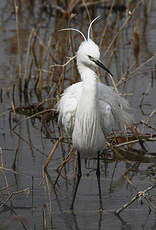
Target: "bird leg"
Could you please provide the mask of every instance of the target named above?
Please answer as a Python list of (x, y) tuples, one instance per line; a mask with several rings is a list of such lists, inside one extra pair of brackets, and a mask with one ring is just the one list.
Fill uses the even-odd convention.
[(103, 209), (102, 199), (101, 195), (101, 191), (100, 176), (100, 152), (98, 152), (97, 155), (97, 166), (96, 173), (98, 185), (99, 193), (99, 197), (100, 211), (104, 210)]
[(81, 169), (81, 163), (80, 154), (81, 153), (77, 152), (78, 156), (78, 167), (77, 176), (76, 187), (75, 188), (73, 197), (70, 209), (73, 210), (73, 208), (75, 200), (78, 187), (82, 174)]

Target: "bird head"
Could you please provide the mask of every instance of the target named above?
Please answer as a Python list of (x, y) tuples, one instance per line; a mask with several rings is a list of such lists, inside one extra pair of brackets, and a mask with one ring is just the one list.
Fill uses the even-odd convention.
[(98, 45), (91, 39), (90, 38), (90, 33), (92, 24), (100, 17), (98, 15), (90, 24), (88, 30), (88, 36), (87, 40), (86, 38), (82, 32), (78, 30), (73, 28), (69, 28), (63, 29), (60, 31), (67, 30), (72, 30), (80, 33), (84, 39), (84, 40), (79, 47), (78, 51), (77, 52), (77, 66), (80, 72), (80, 68), (82, 68), (85, 66), (91, 68), (91, 69), (97, 66), (101, 67), (102, 68), (112, 76), (113, 76), (112, 74), (104, 65), (100, 60), (100, 53)]
[(83, 41), (79, 47), (78, 51), (77, 52), (77, 65), (81, 65), (81, 64), (89, 67), (96, 66), (95, 60), (99, 60), (100, 56), (100, 54), (99, 47), (90, 39), (88, 40)]
[(98, 45), (96, 45), (94, 41), (93, 42), (90, 38), (87, 40), (83, 41), (79, 47), (79, 48), (77, 52), (77, 64), (78, 68), (84, 66), (91, 68), (91, 69), (98, 66), (102, 68), (112, 76), (113, 76), (112, 74), (105, 66), (100, 60), (100, 53)]

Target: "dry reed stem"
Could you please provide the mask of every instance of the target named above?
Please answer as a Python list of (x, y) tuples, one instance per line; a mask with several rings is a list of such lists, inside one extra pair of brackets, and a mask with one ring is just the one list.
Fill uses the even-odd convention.
[[(47, 47), (38, 35), (38, 31), (36, 32), (35, 30), (34, 33), (35, 37), (38, 41), (40, 46), (41, 45), (46, 51), (47, 56), (51, 55), (50, 56), (53, 61), (56, 61), (54, 57), (49, 51), (49, 43), (48, 41), (48, 45)], [(34, 53), (35, 53), (35, 49), (33, 49)], [(36, 43), (36, 42), (34, 39), (35, 43)], [(33, 46), (31, 47), (33, 48)]]
[[(46, 48), (47, 56), (48, 61), (50, 56), (51, 58), (52, 56), (50, 54), (50, 47), (52, 43), (53, 37), (54, 36), (50, 36), (49, 40), (48, 41), (47, 50)], [(50, 66), (49, 61), (48, 62), (48, 66)]]
[(108, 142), (106, 142), (105, 145), (114, 153), (121, 159), (124, 159), (124, 155), (123, 157), (121, 153), (120, 155), (120, 151), (117, 150), (119, 149), (117, 149), (112, 145)]
[(63, 137), (61, 135), (58, 140), (56, 142), (54, 146), (49, 154), (49, 155), (46, 161), (43, 166), (43, 170), (46, 170), (48, 165), (52, 158), (54, 153), (56, 150)]
[(57, 167), (56, 171), (59, 173), (59, 172), (63, 167), (70, 159), (71, 158), (71, 154), (73, 150), (74, 147), (72, 147), (67, 156), (65, 160)]
[(18, 175), (19, 173), (14, 170), (7, 168), (3, 166), (0, 166), (0, 170), (2, 171), (6, 171), (11, 173), (16, 174)]
[(76, 6), (80, 1), (81, 0), (71, 0), (66, 11), (65, 12), (65, 16), (67, 14), (68, 15), (72, 14), (72, 12)]
[(134, 188), (132, 189), (136, 191), (137, 188), (134, 184), (130, 178), (129, 179), (127, 175), (126, 177), (125, 177), (128, 184), (132, 186), (130, 187)]
[[(51, 109), (46, 109), (42, 111), (36, 113), (23, 119), (23, 120), (18, 121), (14, 127), (11, 129), (14, 130), (18, 127), (16, 126), (18, 126), (23, 122), (27, 120), (31, 119), (38, 116), (39, 115), (44, 114), (42, 113), (50, 112), (51, 111), (56, 112), (56, 109), (49, 108)], [(16, 111), (15, 107), (11, 108), (14, 109), (13, 112), (16, 113)], [(49, 99), (45, 100), (48, 101), (48, 100)]]
[[(128, 78), (123, 77), (127, 74), (126, 73), (122, 75), (118, 83), (117, 82), (117, 86), (121, 85), (122, 84), (126, 81), (130, 80), (130, 79), (136, 75), (133, 75), (137, 72), (144, 66), (148, 63), (153, 60), (154, 57), (156, 57), (156, 52), (153, 56), (152, 54), (152, 57), (151, 57), (144, 62), (133, 71), (128, 73)], [(133, 64), (129, 69), (129, 70), (135, 66)], [(131, 76), (132, 75), (134, 76)]]
[(154, 130), (155, 132), (156, 130), (156, 128), (154, 127), (153, 127), (144, 121), (141, 121), (139, 122), (150, 129)]
[(19, 72), (19, 77), (21, 80), (22, 76), (22, 66), (21, 51), (20, 39), (19, 28), (19, 17), (18, 19), (19, 7), (17, 5), (16, 0), (14, 0), (15, 13), (16, 17), (16, 29), (17, 39), (18, 53), (18, 58)]
[(35, 31), (33, 28), (29, 36), (28, 43), (27, 51), (25, 63), (25, 72), (24, 76), (25, 86), (27, 84), (28, 78), (27, 80), (28, 70), (28, 65), (30, 53), (31, 47), (31, 42)]
[[(5, 163), (3, 159), (3, 152), (1, 146), (0, 147), (0, 156), (1, 168), (0, 166), (4, 179), (6, 188), (7, 187), (9, 187), (9, 186), (6, 174), (5, 173)], [(10, 191), (8, 191), (8, 194), (10, 194)]]
[(35, 32), (37, 31), (34, 31), (34, 40), (32, 44), (32, 53), (35, 67), (38, 68), (39, 68), (37, 59), (35, 51), (36, 43), (37, 39), (37, 35), (39, 31)]
[(140, 0), (137, 4), (137, 5), (133, 10), (130, 15), (129, 14), (127, 18), (119, 30), (114, 36), (111, 42), (106, 50), (104, 54), (104, 58), (108, 52), (111, 48), (113, 44), (114, 43), (121, 32), (125, 27), (126, 25), (127, 27), (127, 25), (137, 9), (142, 2), (142, 0)]
[(61, 174), (61, 172), (66, 163), (71, 159), (71, 154), (73, 150), (73, 147), (72, 147), (67, 156), (65, 160), (58, 166), (56, 170), (58, 173), (58, 175), (56, 179), (55, 180), (54, 185), (56, 185), (59, 178)]
[(43, 215), (43, 229), (46, 230), (47, 229), (47, 225), (46, 212), (46, 205), (43, 205), (42, 211)]
[(139, 64), (139, 52), (140, 48), (139, 43), (139, 15), (137, 15), (136, 22), (134, 29), (134, 54), (136, 58), (136, 68)]
[(15, 107), (13, 102), (11, 102), (11, 107), (14, 114), (16, 114), (16, 112)]
[(106, 20), (106, 24), (102, 33), (101, 39), (100, 40), (99, 46), (101, 49), (102, 44), (106, 31), (109, 24), (109, 19), (111, 16), (112, 11), (115, 0), (113, 0), (112, 3), (111, 7), (108, 13)]
[(94, 7), (101, 4), (102, 3), (108, 2), (110, 0), (101, 0), (95, 1), (96, 0), (93, 1), (89, 1), (85, 3), (85, 7), (83, 3), (78, 5), (77, 9), (78, 7), (78, 9), (86, 7), (89, 8), (90, 7)]
[(6, 206), (6, 204), (12, 197), (21, 193), (25, 193), (27, 197), (29, 195), (30, 191), (29, 187), (25, 188), (25, 189), (14, 192), (9, 192), (9, 196), (7, 198), (4, 202), (0, 202), (2, 203), (0, 206), (1, 209), (5, 204)]
[(63, 67), (67, 66), (70, 62), (76, 58), (76, 55), (72, 57), (68, 57), (69, 59), (66, 63), (62, 64), (58, 64), (50, 65), (51, 68), (56, 67)]
[(85, 0), (82, 0), (82, 2), (84, 6), (86, 11), (86, 15), (88, 16), (89, 22), (91, 22), (91, 17), (87, 6)]
[(156, 141), (156, 137), (152, 137), (152, 134), (150, 138), (150, 134), (149, 137), (138, 137), (139, 139), (134, 140), (125, 142), (120, 144), (113, 145), (113, 147), (117, 148), (120, 147), (127, 145), (139, 143), (141, 141)]
[[(51, 73), (52, 75), (53, 71), (47, 70), (42, 68), (42, 69), (36, 67), (35, 70), (39, 72), (41, 71), (47, 73)], [(52, 66), (52, 67), (56, 67), (54, 66), (56, 65)]]
[[(45, 174), (43, 175), (45, 175), (47, 188), (49, 203), (49, 216), (52, 216), (52, 203), (51, 198), (50, 189), (49, 176), (47, 172), (45, 170)], [(46, 217), (46, 216), (45, 215), (45, 217)], [(47, 229), (47, 228), (46, 227), (46, 229)]]
[[(154, 109), (153, 110), (145, 120), (144, 122), (146, 123), (150, 122), (149, 121), (156, 112), (156, 108)], [(143, 127), (141, 133), (143, 134), (144, 133), (145, 125), (143, 123)]]
[(39, 78), (38, 91), (40, 99), (41, 99), (42, 92), (43, 82), (42, 66), (43, 54), (43, 45), (42, 44), (44, 43), (40, 42), (39, 45), (39, 63), (40, 69), (39, 74)]
[(119, 209), (115, 210), (115, 214), (117, 215), (121, 214), (119, 213), (121, 212), (127, 208), (133, 203), (134, 203), (134, 201), (138, 199), (145, 198), (146, 197), (146, 193), (150, 191), (151, 190), (156, 187), (156, 184), (153, 185), (142, 191), (140, 191), (128, 202), (121, 207)]
[(149, 0), (147, 4), (148, 4), (147, 13), (148, 15), (151, 9), (152, 4), (152, 0)]
[(110, 77), (114, 88), (117, 94), (119, 94), (119, 92), (117, 88), (116, 84), (112, 76), (109, 74), (109, 78)]

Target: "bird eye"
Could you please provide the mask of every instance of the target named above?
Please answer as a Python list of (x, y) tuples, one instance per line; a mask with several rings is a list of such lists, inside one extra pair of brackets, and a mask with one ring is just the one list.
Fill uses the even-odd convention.
[(93, 60), (92, 56), (88, 55), (88, 58), (92, 61)]

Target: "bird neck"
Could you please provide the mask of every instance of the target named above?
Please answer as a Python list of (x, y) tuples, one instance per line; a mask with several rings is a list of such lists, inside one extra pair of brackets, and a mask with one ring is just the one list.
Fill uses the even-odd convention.
[(83, 99), (85, 103), (85, 106), (89, 108), (90, 106), (90, 108), (95, 106), (96, 108), (97, 101), (96, 103), (97, 87), (97, 81), (95, 72), (89, 69), (87, 71), (87, 68), (85, 72), (84, 70), (82, 74), (81, 73), (81, 78), (83, 82), (83, 88), (81, 96), (82, 97), (81, 102), (81, 104)]
[(85, 66), (84, 64), (80, 64), (79, 62), (78, 68), (79, 74), (80, 72), (81, 79), (82, 81), (87, 80), (97, 80), (97, 76), (95, 70), (89, 67), (90, 66)]

